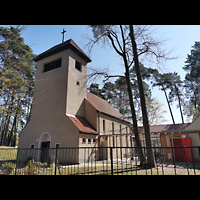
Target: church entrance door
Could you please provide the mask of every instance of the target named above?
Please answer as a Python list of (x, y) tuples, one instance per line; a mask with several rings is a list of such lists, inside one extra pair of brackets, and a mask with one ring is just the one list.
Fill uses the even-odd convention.
[(46, 141), (48, 142), (42, 142), (41, 145), (41, 154), (40, 158), (42, 163), (48, 162), (49, 158), (49, 151), (50, 145), (50, 141)]

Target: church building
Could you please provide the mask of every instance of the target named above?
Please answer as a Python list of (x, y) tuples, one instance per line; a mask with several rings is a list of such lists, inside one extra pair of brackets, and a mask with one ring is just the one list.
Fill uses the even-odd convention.
[[(70, 39), (57, 45), (38, 55), (35, 59), (37, 63), (37, 68), (35, 84), (35, 88), (30, 122), (26, 126), (20, 134), (19, 143), (19, 148), (54, 148), (77, 147), (97, 147), (101, 146), (106, 147), (127, 146), (131, 146), (131, 139), (129, 127), (129, 121), (106, 101), (87, 91), (87, 65), (91, 60), (72, 39)], [(41, 160), (41, 154), (37, 154), (37, 160)]]

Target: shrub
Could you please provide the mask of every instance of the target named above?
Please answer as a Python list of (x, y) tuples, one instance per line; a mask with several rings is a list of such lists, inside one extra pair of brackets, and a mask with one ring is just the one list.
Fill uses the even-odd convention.
[(16, 168), (16, 164), (15, 164), (11, 162), (4, 162), (6, 163), (2, 164), (3, 169), (5, 170), (7, 175), (11, 174), (12, 171)]
[(40, 168), (45, 168), (47, 165), (47, 163), (36, 162), (35, 160), (29, 160), (25, 168), (25, 174), (28, 175), (35, 175), (37, 173), (37, 169), (39, 172)]

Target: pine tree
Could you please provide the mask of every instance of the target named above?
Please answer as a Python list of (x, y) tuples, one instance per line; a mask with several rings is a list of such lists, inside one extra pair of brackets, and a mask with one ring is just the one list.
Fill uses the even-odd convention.
[(103, 96), (102, 91), (103, 90), (99, 89), (99, 84), (93, 83), (92, 83), (88, 89), (90, 93), (94, 94), (99, 97), (103, 99), (104, 99), (104, 94)]
[(187, 59), (185, 63), (186, 63), (185, 67), (182, 68), (187, 72), (185, 76), (184, 86), (186, 90), (186, 95), (188, 100), (188, 111), (189, 109), (188, 115), (193, 117), (193, 119), (198, 118), (196, 117), (200, 116), (200, 42), (195, 42), (195, 43), (192, 47), (191, 54), (189, 55), (187, 55)]
[[(32, 102), (33, 95), (33, 91), (35, 68), (35, 64), (33, 60), (35, 56), (32, 51), (30, 47), (24, 43), (24, 40), (21, 36), (21, 32), (24, 27), (22, 26), (17, 26), (16, 28), (12, 26), (9, 28), (0, 27), (0, 98), (1, 102), (0, 113), (0, 145), (11, 145), (12, 138), (16, 139), (16, 134), (23, 128), (27, 121), (30, 115), (30, 110)], [(15, 145), (16, 141), (13, 142)]]

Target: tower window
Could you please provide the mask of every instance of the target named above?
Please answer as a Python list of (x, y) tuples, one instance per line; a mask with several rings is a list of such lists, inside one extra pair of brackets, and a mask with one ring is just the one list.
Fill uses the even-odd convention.
[(75, 67), (75, 68), (82, 72), (82, 67), (81, 63), (80, 63), (77, 61), (76, 60)]
[(44, 65), (44, 71), (42, 72), (46, 72), (57, 68), (61, 67), (61, 59), (58, 59), (58, 60), (48, 63)]

